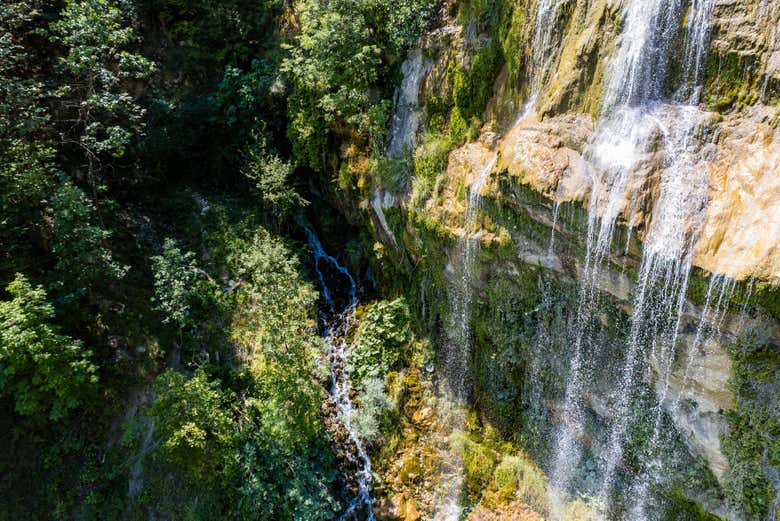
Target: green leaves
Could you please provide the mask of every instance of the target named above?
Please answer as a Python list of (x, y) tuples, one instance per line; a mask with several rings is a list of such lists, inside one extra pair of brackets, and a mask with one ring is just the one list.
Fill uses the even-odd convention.
[(296, 160), (314, 167), (321, 166), (326, 140), (323, 131), (346, 134), (375, 148), (382, 146), (390, 105), (389, 101), (381, 98), (382, 85), (376, 85), (388, 71), (388, 57), (393, 54), (402, 55), (416, 40), (426, 26), (433, 9), (433, 2), (429, 0), (405, 0), (399, 3), (385, 0), (337, 0), (325, 3), (315, 0), (306, 0), (300, 9), (301, 29), (293, 45), (286, 45), (289, 54), (280, 67), (291, 79), (295, 88), (289, 107), (290, 126), (288, 132), (295, 148)]
[(164, 451), (168, 458), (191, 478), (197, 482), (215, 483), (223, 469), (230, 464), (231, 453), (237, 438), (237, 433), (229, 412), (229, 395), (222, 390), (218, 381), (211, 381), (203, 370), (197, 370), (189, 380), (175, 370), (168, 370), (159, 377), (154, 386), (157, 396), (150, 411), (156, 420), (156, 426), (163, 439)]
[(291, 163), (282, 159), (276, 154), (268, 151), (264, 141), (255, 138), (247, 150), (242, 172), (247, 178), (253, 181), (263, 203), (280, 222), (291, 215), (291, 213), (307, 203), (298, 193), (292, 183), (293, 167)]
[(128, 268), (116, 262), (106, 244), (111, 233), (95, 223), (95, 207), (82, 190), (68, 181), (63, 181), (50, 200), (49, 217), (51, 224), (51, 250), (57, 260), (56, 268), (58, 279), (54, 281), (54, 287), (63, 288), (69, 290), (89, 288), (98, 283), (104, 284), (123, 277)]
[[(229, 331), (236, 350), (232, 364), (241, 366), (221, 382), (202, 369), (196, 370), (191, 378), (171, 370), (162, 374), (154, 385), (158, 396), (151, 409), (162, 441), (163, 455), (174, 471), (180, 471), (197, 491), (208, 490), (218, 498), (225, 519), (332, 519), (336, 504), (330, 493), (332, 466), (321, 418), (321, 407), (324, 390), (316, 383), (314, 362), (321, 345), (311, 316), (318, 296), (301, 274), (301, 266), (293, 252), (286, 244), (262, 230), (250, 239), (233, 238), (227, 248), (226, 265), (240, 285), (224, 298), (230, 302), (232, 315)], [(185, 281), (171, 296), (182, 294), (188, 284), (186, 271), (195, 262), (191, 253), (182, 253), (169, 239), (162, 255), (155, 259), (155, 272), (167, 288), (174, 288), (177, 280)]]
[(411, 336), (408, 307), (404, 298), (400, 298), (392, 301), (382, 301), (372, 305), (365, 313), (356, 332), (348, 357), (348, 369), (353, 386), (360, 386), (366, 379), (375, 378), (383, 379), (392, 366), (405, 355)]
[(191, 252), (182, 252), (177, 246), (173, 239), (167, 238), (164, 242), (162, 255), (155, 256), (151, 258), (155, 289), (155, 298), (157, 302), (157, 307), (166, 317), (162, 320), (166, 323), (173, 322), (183, 329), (190, 324), (190, 307), (196, 291), (196, 283), (199, 277), (195, 263), (195, 255)]
[(147, 79), (155, 69), (152, 62), (131, 50), (138, 39), (129, 21), (130, 15), (110, 0), (69, 0), (59, 19), (50, 25), (52, 41), (62, 44), (67, 50), (67, 54), (59, 60), (63, 70), (72, 77), (71, 85), (81, 100), (74, 115), (81, 127), (80, 141), (90, 154), (108, 153), (116, 157), (122, 156), (129, 145), (133, 136), (142, 130), (145, 111), (126, 90), (125, 81)]
[(71, 410), (81, 405), (83, 397), (90, 387), (97, 382), (96, 367), (91, 361), (91, 352), (84, 349), (80, 342), (58, 332), (57, 328), (48, 322), (54, 317), (54, 309), (46, 300), (45, 292), (41, 286), (33, 287), (22, 274), (18, 274), (7, 290), (13, 300), (0, 302), (0, 394), (13, 396), (18, 414), (47, 416), (50, 420), (61, 420)]

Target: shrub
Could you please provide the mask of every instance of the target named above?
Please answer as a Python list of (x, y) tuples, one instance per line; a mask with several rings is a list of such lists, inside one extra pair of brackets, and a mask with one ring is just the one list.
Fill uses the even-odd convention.
[(370, 378), (384, 378), (385, 374), (404, 356), (411, 337), (409, 322), (409, 311), (405, 299), (400, 298), (393, 301), (384, 301), (376, 303), (367, 309), (357, 330), (348, 359), (348, 370), (354, 386), (359, 386)]

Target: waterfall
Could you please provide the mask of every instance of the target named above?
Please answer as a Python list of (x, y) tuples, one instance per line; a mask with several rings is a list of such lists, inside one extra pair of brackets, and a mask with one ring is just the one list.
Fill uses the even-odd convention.
[[(722, 275), (713, 275), (710, 280), (703, 308), (699, 320), (694, 338), (686, 354), (686, 360), (681, 389), (684, 390), (690, 377), (694, 359), (700, 349), (704, 349), (708, 340), (721, 334), (721, 327), (728, 310), (727, 304), (737, 282)], [(662, 423), (664, 403), (669, 393), (674, 353), (679, 327), (678, 322), (671, 334), (671, 339), (666, 344), (665, 351), (660, 354), (659, 373), (663, 378), (656, 390), (660, 398), (653, 411), (653, 432), (648, 446), (656, 451), (663, 440)], [(643, 520), (648, 519), (647, 506), (650, 486), (663, 481), (662, 465), (657, 453), (653, 453), (650, 460), (645, 463), (645, 470), (631, 485), (632, 495), (636, 500), (631, 511), (630, 519)], [(681, 391), (669, 406), (672, 411), (678, 410), (685, 395)], [(684, 303), (684, 293), (679, 303)]]
[[(582, 271), (577, 316), (572, 330), (574, 351), (570, 365), (561, 422), (556, 439), (551, 482), (551, 511), (557, 513), (582, 454), (578, 439), (584, 431), (584, 401), (588, 376), (582, 348), (600, 350), (589, 336), (589, 323), (592, 319), (601, 270), (608, 261), (617, 219), (623, 216), (632, 228), (638, 199), (647, 182), (645, 165), (654, 161), (656, 142), (663, 145), (657, 196), (647, 228), (623, 362), (609, 397), (614, 413), (609, 430), (598, 496), (601, 504), (608, 505), (623, 451), (626, 433), (632, 421), (631, 405), (641, 381), (645, 356), (656, 362), (660, 382), (656, 423), (660, 430), (661, 405), (665, 399), (687, 293), (693, 252), (706, 208), (709, 174), (703, 163), (706, 117), (697, 109), (699, 90), (696, 86), (709, 43), (713, 0), (694, 0), (687, 20), (683, 80), (674, 101), (668, 101), (668, 65), (679, 33), (684, 5), (680, 0), (633, 0), (624, 7), (624, 27), (618, 38), (616, 52), (608, 67), (600, 122), (586, 153), (593, 167), (593, 189), (590, 203), (585, 266)], [(635, 497), (632, 519), (643, 520), (645, 497)], [(650, 442), (655, 451), (661, 433)]]
[[(358, 518), (358, 513), (365, 510), (367, 521), (374, 521), (373, 504), (371, 493), (371, 486), (373, 475), (370, 458), (353, 424), (353, 418), (355, 413), (350, 395), (352, 388), (350, 384), (347, 362), (349, 347), (347, 340), (347, 335), (354, 322), (357, 303), (357, 286), (349, 271), (333, 257), (326, 253), (314, 231), (306, 225), (305, 231), (314, 255), (314, 266), (322, 291), (322, 295), (330, 312), (323, 315), (326, 327), (325, 338), (330, 369), (331, 388), (330, 393), (337, 410), (339, 419), (348, 433), (349, 440), (355, 446), (355, 452), (346, 451), (348, 461), (356, 468), (356, 478), (358, 486), (358, 493), (350, 502), (344, 513), (339, 517), (339, 521)], [(322, 266), (323, 262), (333, 269), (349, 284), (348, 301), (344, 309), (337, 313), (335, 298), (326, 281)]]
[(462, 254), (462, 261), (458, 275), (458, 285), (452, 311), (456, 333), (456, 341), (454, 345), (450, 345), (445, 354), (445, 363), (450, 391), (457, 402), (462, 402), (466, 400), (468, 391), (467, 386), (468, 359), (471, 340), (470, 323), (470, 305), (472, 294), (471, 289), (474, 273), (474, 267), (479, 250), (480, 234), (471, 235), (476, 223), (481, 202), (481, 193), (497, 160), (497, 152), (477, 177), (469, 190), (465, 218), (464, 231), (459, 243)]
[[(444, 350), (445, 383), (449, 397), (454, 403), (457, 410), (448, 411), (454, 418), (455, 430), (462, 430), (466, 422), (462, 411), (468, 397), (468, 366), (471, 342), (470, 319), (470, 304), (472, 296), (471, 290), (474, 268), (479, 250), (479, 234), (471, 236), (472, 231), (476, 225), (479, 209), (481, 205), (481, 193), (497, 160), (496, 152), (469, 189), (463, 234), (459, 242), (462, 258), (457, 281), (457, 286), (452, 308), (452, 326), (455, 332), (454, 341), (448, 341)], [(443, 506), (433, 518), (437, 521), (458, 521), (461, 516), (460, 494), (463, 482), (462, 469), (462, 456), (455, 451), (448, 456), (454, 459), (455, 466), (458, 470), (448, 485)]]
[(531, 91), (525, 112), (528, 112), (528, 108), (535, 109), (537, 100), (550, 71), (553, 54), (555, 48), (554, 41), (555, 31), (559, 13), (559, 7), (564, 0), (538, 0), (532, 46), (532, 55), (530, 76), (531, 80)]
[(409, 54), (407, 58), (402, 64), (401, 68), (403, 79), (400, 87), (395, 94), (394, 107), (386, 155), (392, 158), (401, 157), (405, 151), (413, 150), (417, 131), (419, 126), (419, 105), (418, 100), (421, 82), (432, 66), (432, 61), (424, 56), (421, 48), (414, 48)]

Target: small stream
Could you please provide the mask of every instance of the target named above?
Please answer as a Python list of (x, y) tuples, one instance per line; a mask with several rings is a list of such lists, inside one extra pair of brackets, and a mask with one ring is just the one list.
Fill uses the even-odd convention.
[[(330, 393), (338, 414), (338, 419), (344, 427), (354, 450), (346, 449), (345, 453), (350, 466), (355, 468), (355, 478), (358, 488), (358, 494), (351, 499), (346, 509), (337, 520), (375, 520), (371, 490), (373, 475), (371, 460), (353, 424), (355, 412), (350, 395), (352, 388), (350, 382), (347, 363), (349, 347), (346, 336), (354, 323), (357, 303), (357, 286), (349, 271), (332, 256), (326, 253), (314, 231), (308, 227), (304, 228), (314, 255), (314, 265), (322, 291), (322, 296), (328, 308), (322, 315), (325, 326), (325, 338), (330, 371), (331, 388)], [(345, 303), (339, 302), (339, 283), (348, 285), (348, 295)], [(342, 280), (330, 280), (331, 286), (327, 283), (330, 278)]]

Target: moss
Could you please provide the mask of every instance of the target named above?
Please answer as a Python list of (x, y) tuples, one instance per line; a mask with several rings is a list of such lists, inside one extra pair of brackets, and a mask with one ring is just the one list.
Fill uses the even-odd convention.
[(668, 496), (670, 504), (663, 517), (663, 521), (720, 521), (720, 518), (708, 512), (698, 503), (687, 498), (682, 491), (675, 491)]
[(451, 111), (449, 123), (449, 138), (452, 145), (456, 147), (462, 145), (466, 139), (468, 131), (468, 124), (461, 114), (460, 110), (457, 106)]
[(737, 399), (737, 407), (726, 414), (730, 432), (722, 438), (722, 448), (730, 464), (727, 492), (733, 505), (744, 512), (747, 519), (761, 519), (766, 516), (778, 491), (769, 477), (770, 471), (777, 472), (780, 468), (780, 413), (778, 409), (778, 397), (780, 393), (780, 353), (775, 346), (770, 346), (757, 335), (747, 335), (730, 347), (730, 354), (733, 360), (734, 378), (733, 384)]
[(703, 82), (705, 86), (703, 98), (708, 106), (712, 109), (719, 112), (727, 112), (731, 110), (739, 110), (745, 106), (753, 104), (758, 100), (757, 87), (758, 73), (758, 63), (754, 57), (742, 55), (735, 53), (713, 53), (709, 55), (705, 69)]
[(449, 70), (449, 74), (453, 89), (453, 100), (464, 121), (481, 114), (493, 92), (493, 85), (503, 62), (503, 58), (495, 41), (491, 40), (476, 53), (468, 70), (453, 64)]
[(466, 489), (471, 499), (476, 502), (492, 480), (494, 469), (501, 457), (493, 450), (484, 445), (470, 440), (466, 440), (463, 454)]
[(518, 7), (510, 10), (511, 15), (504, 17), (498, 29), (498, 40), (500, 41), (502, 53), (505, 58), (510, 81), (515, 82), (519, 79), (525, 60), (525, 48), (523, 35), (525, 19), (525, 10)]
[(546, 507), (546, 501), (547, 479), (542, 470), (533, 463), (528, 457), (522, 454), (516, 455), (508, 455), (504, 457), (494, 470), (494, 479), (501, 498), (507, 501), (517, 495), (521, 497), (523, 502), (542, 512)]
[(425, 105), (425, 109), (428, 120), (428, 127), (434, 131), (442, 130), (441, 129), (444, 125), (448, 108), (445, 102), (440, 98), (434, 94), (430, 94), (426, 100)]
[[(369, 172), (374, 180), (374, 184), (395, 193), (404, 193), (412, 181), (414, 170), (412, 158), (407, 153), (398, 158), (376, 157), (371, 159), (369, 165)], [(341, 185), (341, 171), (339, 177)]]
[[(755, 284), (753, 291), (753, 298), (755, 305), (764, 311), (776, 321), (780, 321), (780, 286), (773, 286), (765, 282), (760, 282)], [(747, 292), (743, 292), (745, 295)]]
[[(764, 313), (775, 321), (780, 321), (780, 286), (776, 286), (764, 281), (753, 281), (748, 280), (737, 282), (727, 304), (730, 311), (737, 313), (744, 311)], [(711, 274), (697, 267), (692, 270), (689, 281), (688, 298), (694, 303), (700, 306), (704, 305), (709, 287)]]

